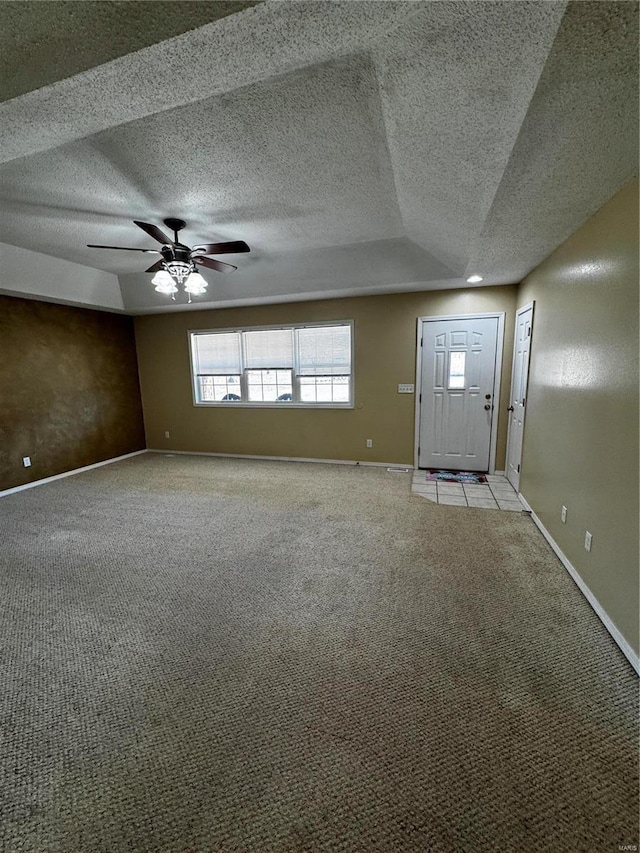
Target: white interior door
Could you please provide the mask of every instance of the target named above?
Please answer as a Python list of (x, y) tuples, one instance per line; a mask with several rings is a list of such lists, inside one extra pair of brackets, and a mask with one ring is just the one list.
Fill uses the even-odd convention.
[(420, 468), (437, 468), (467, 471), (489, 471), (498, 332), (498, 317), (471, 318), (422, 321), (422, 360), (418, 463)]
[(533, 313), (533, 305), (529, 305), (516, 311), (516, 320), (511, 390), (510, 394), (509, 409), (510, 416), (509, 421), (506, 473), (507, 478), (518, 492), (519, 486), (524, 424), (526, 409), (527, 386)]

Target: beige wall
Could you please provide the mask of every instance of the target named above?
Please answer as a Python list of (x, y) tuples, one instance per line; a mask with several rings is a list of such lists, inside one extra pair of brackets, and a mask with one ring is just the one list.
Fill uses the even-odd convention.
[[(413, 464), (415, 396), (397, 394), (397, 383), (415, 382), (416, 322), (418, 316), (506, 311), (502, 400), (508, 399), (516, 292), (515, 285), (462, 290), (400, 294), (137, 317), (135, 322), (142, 395), (148, 447), (179, 450), (404, 463)], [(187, 330), (345, 319), (355, 320), (355, 409), (278, 409), (193, 407)], [(502, 405), (498, 433), (497, 468), (503, 469), (506, 441), (506, 417)], [(366, 449), (366, 438), (373, 439), (373, 449)], [(165, 429), (170, 432), (170, 440), (164, 437)]]
[[(616, 196), (525, 279), (519, 291), (518, 305), (536, 300), (520, 491), (633, 649), (638, 652), (638, 427), (638, 183), (636, 179)], [(586, 528), (594, 535), (590, 554), (583, 547)], [(561, 505), (568, 506), (567, 524), (560, 523)]]

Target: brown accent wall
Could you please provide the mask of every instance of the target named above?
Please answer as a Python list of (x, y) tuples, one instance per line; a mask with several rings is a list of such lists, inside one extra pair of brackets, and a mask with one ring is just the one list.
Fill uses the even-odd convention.
[[(145, 446), (132, 318), (109, 313), (0, 295), (0, 490), (16, 486), (140, 449)], [(24, 456), (31, 456), (32, 466), (24, 469), (22, 462)]]
[[(524, 280), (519, 293), (519, 306), (535, 300), (528, 396), (520, 488), (524, 496), (631, 647), (638, 652), (639, 539), (638, 473), (639, 463), (638, 374), (638, 277), (638, 183), (637, 178), (619, 193)], [(594, 535), (590, 553), (583, 548), (586, 529)], [(562, 504), (569, 508), (566, 525), (560, 519)]]
[[(509, 286), (375, 296), (135, 317), (136, 335), (148, 447), (158, 449), (382, 462), (413, 463), (415, 396), (397, 394), (397, 384), (415, 382), (417, 317), (422, 316), (506, 311), (502, 393), (502, 399), (507, 400), (510, 378), (516, 286)], [(187, 330), (339, 320), (355, 320), (355, 408), (347, 410), (327, 409), (280, 409), (197, 407), (193, 405)], [(501, 407), (498, 435), (497, 468), (503, 469), (506, 443), (505, 405)], [(366, 449), (366, 438), (373, 439), (373, 448)]]

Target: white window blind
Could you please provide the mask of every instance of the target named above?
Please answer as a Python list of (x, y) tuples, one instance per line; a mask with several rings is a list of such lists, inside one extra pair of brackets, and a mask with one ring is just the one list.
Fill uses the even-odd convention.
[(301, 376), (309, 376), (348, 375), (351, 371), (351, 327), (346, 325), (299, 328), (295, 330), (297, 355), (297, 374)]
[(269, 330), (245, 331), (243, 335), (245, 350), (245, 368), (253, 369), (293, 368), (293, 329), (274, 329)]
[(195, 371), (197, 375), (233, 375), (242, 373), (241, 346), (241, 339), (239, 331), (228, 333), (206, 334), (193, 334), (193, 340)]
[(353, 402), (353, 378), (351, 356), (353, 324), (347, 320), (325, 325), (297, 325), (229, 330), (191, 331), (190, 336), (194, 386), (194, 400), (196, 405), (256, 406), (260, 405), (295, 406), (351, 406)]

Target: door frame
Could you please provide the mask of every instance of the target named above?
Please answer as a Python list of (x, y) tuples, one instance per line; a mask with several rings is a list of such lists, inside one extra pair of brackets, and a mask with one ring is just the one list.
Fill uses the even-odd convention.
[(417, 317), (417, 330), (416, 347), (417, 351), (416, 368), (416, 381), (414, 435), (414, 469), (418, 471), (418, 451), (420, 436), (420, 424), (422, 385), (422, 374), (423, 354), (422, 339), (423, 323), (427, 322), (483, 319), (494, 318), (498, 320), (497, 330), (494, 384), (492, 399), (493, 403), (490, 438), (489, 473), (494, 475), (497, 443), (497, 429), (499, 417), (500, 393), (502, 370), (505, 318), (505, 312), (491, 312), (485, 313), (429, 316)]
[[(514, 342), (512, 360), (512, 366), (511, 381), (509, 391), (509, 405), (511, 405), (515, 369), (517, 352), (517, 339), (518, 321), (519, 315), (530, 309), (531, 311), (531, 335), (529, 345), (529, 358), (527, 366), (526, 382), (527, 390), (526, 397), (528, 400), (528, 384), (530, 369), (533, 338), (533, 334), (535, 310), (535, 300), (532, 301), (516, 309), (514, 320)], [(508, 464), (511, 439), (511, 417), (509, 417), (507, 428), (507, 439), (505, 455), (505, 477), (507, 477), (508, 471)], [(522, 441), (519, 464), (521, 465), (522, 461), (522, 449), (524, 445), (524, 433), (526, 426), (526, 405), (525, 408), (522, 433)]]

